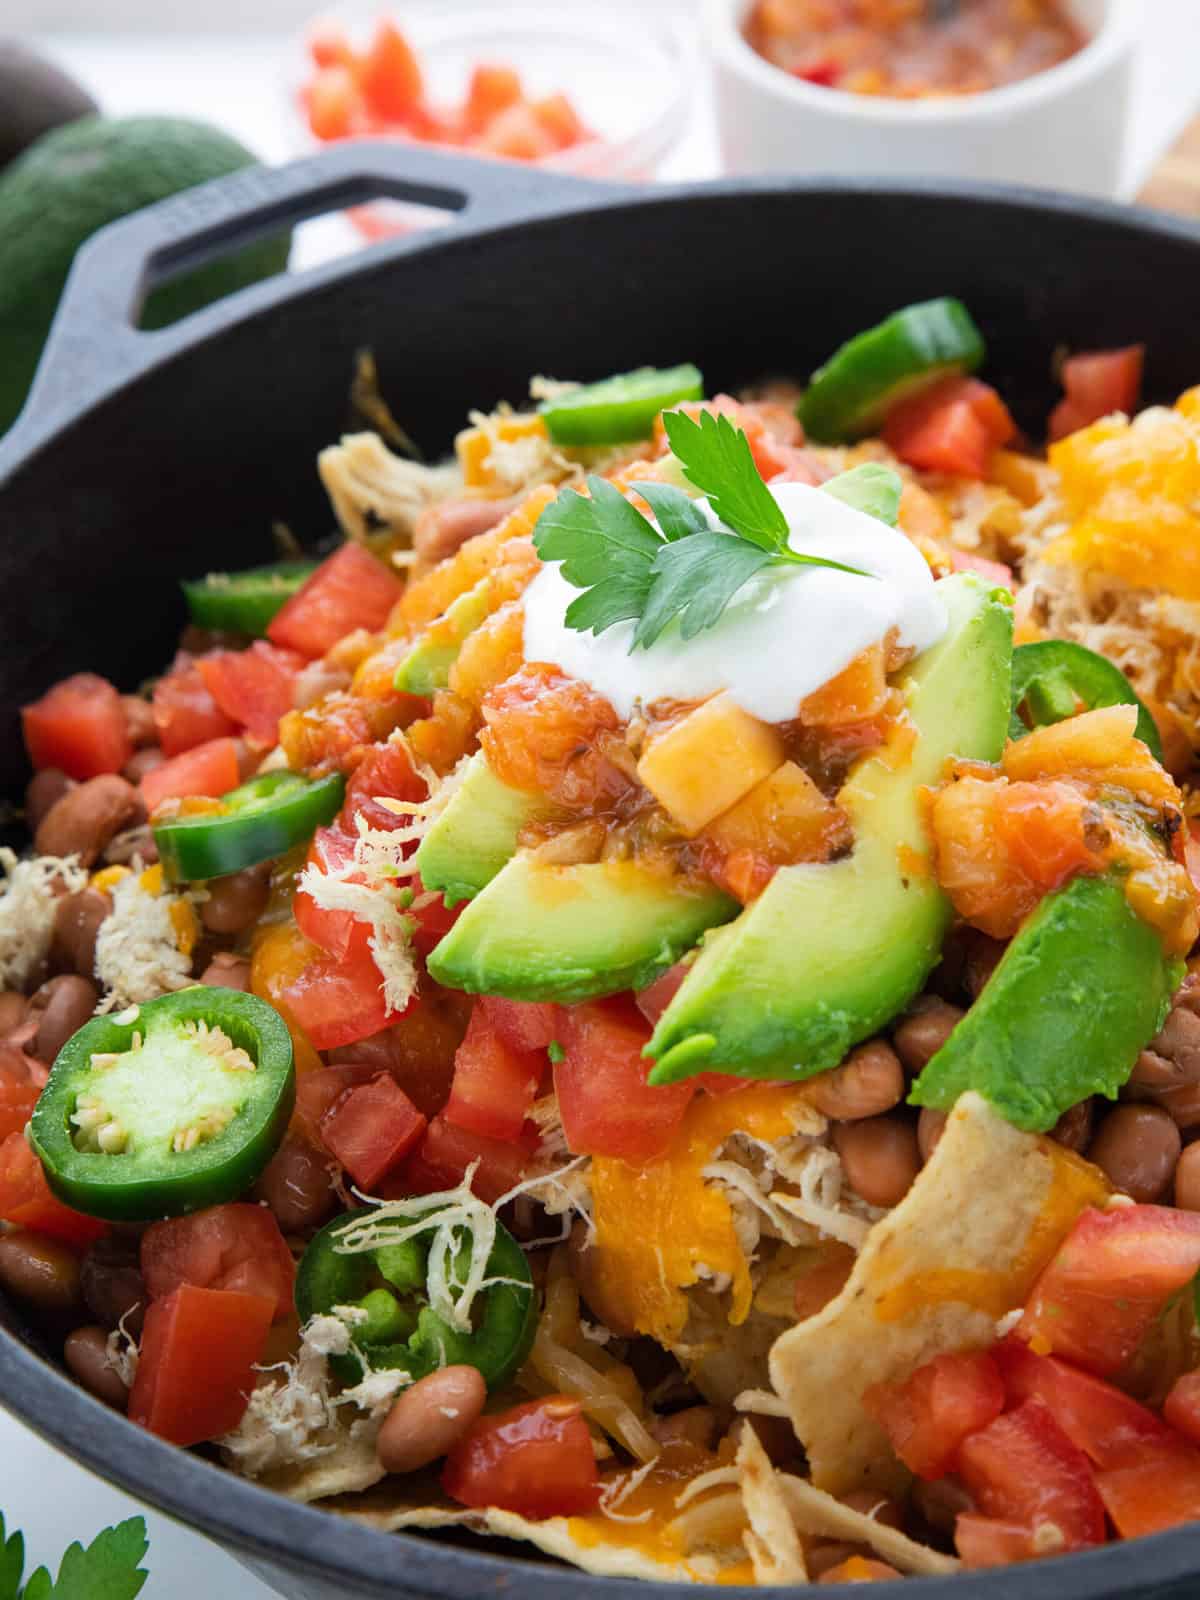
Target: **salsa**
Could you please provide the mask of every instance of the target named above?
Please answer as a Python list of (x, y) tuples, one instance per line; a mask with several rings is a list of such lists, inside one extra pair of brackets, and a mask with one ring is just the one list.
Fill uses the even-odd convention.
[(805, 82), (858, 94), (907, 99), (979, 93), (1016, 83), (1062, 63), (1082, 49), (1088, 40), (1061, 0), (963, 0), (936, 8), (924, 0), (757, 0), (745, 28), (748, 41), (768, 61)]
[(0, 1281), (90, 1391), (149, 1431), (277, 1490), (399, 1528), (452, 1525), (525, 1541), (600, 1573), (762, 1586), (875, 1581), (1036, 1560), (1200, 1521), (1200, 973), (1200, 688), (1195, 684), (1200, 398), (1138, 410), (1141, 347), (1071, 353), (1043, 448), (1024, 436), (988, 375), (985, 333), (956, 299), (903, 307), (832, 352), (805, 380), (715, 396), (690, 362), (565, 384), (534, 379), (526, 406), (471, 413), (449, 460), (426, 468), (360, 434), (322, 453), (322, 474), (346, 537), (325, 559), (184, 580), (177, 654), (139, 694), (79, 672), (25, 707), (27, 851), (0, 853)]

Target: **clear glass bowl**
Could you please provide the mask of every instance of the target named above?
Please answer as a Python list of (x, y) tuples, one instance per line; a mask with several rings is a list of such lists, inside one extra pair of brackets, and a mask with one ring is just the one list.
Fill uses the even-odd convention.
[[(449, 5), (443, 0), (438, 5), (356, 5), (327, 10), (312, 19), (293, 44), (286, 77), (287, 115), (294, 148), (305, 155), (320, 147), (309, 129), (299, 97), (300, 86), (312, 70), (305, 44), (311, 26), (332, 21), (362, 46), (380, 15), (391, 16), (415, 48), (432, 105), (453, 106), (464, 102), (472, 68), (483, 62), (514, 65), (533, 99), (564, 92), (596, 138), (536, 162), (545, 169), (591, 178), (633, 182), (652, 179), (685, 130), (692, 102), (696, 50), (690, 33), (671, 19), (653, 17), (653, 0), (647, 0), (648, 16), (626, 5), (593, 6)], [(434, 220), (430, 212), (388, 200), (355, 209), (350, 218), (370, 238), (401, 232)]]

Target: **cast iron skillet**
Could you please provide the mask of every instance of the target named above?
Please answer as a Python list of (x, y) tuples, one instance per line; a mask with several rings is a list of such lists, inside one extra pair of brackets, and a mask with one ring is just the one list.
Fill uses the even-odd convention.
[[(130, 687), (167, 660), (181, 621), (176, 578), (270, 558), (273, 519), (315, 540), (331, 522), (313, 467), (315, 452), (341, 431), (354, 351), (373, 346), (392, 408), (430, 451), (446, 450), (468, 407), (523, 397), (530, 373), (588, 378), (646, 363), (700, 362), (712, 391), (771, 373), (805, 374), (844, 337), (904, 303), (951, 292), (967, 301), (988, 335), (988, 372), (1032, 430), (1040, 428), (1053, 397), (1054, 348), (1148, 343), (1148, 398), (1168, 400), (1200, 378), (1200, 350), (1193, 338), (1200, 235), (1173, 219), (1018, 191), (752, 181), (681, 190), (618, 191), (397, 147), (356, 145), (284, 169), (251, 171), (177, 197), (105, 231), (79, 255), (27, 412), (0, 447), (0, 707), (0, 793), (17, 796), (27, 776), (15, 708), (67, 673), (91, 667)], [(287, 1502), (147, 1435), (108, 1411), (43, 1359), (0, 1304), (0, 1402), (87, 1467), (215, 1538), (290, 1597), (450, 1597), (461, 1600), (516, 1591), (532, 1600), (571, 1595), (606, 1600), (666, 1600), (675, 1588), (584, 1577), (521, 1555), (379, 1534)], [(247, 290), (163, 332), (138, 333), (131, 324), (148, 285), (252, 235), (382, 193), (459, 212), (455, 226)], [(1183, 1600), (1200, 1585), (1200, 1527), (1063, 1560), (886, 1590), (911, 1600)]]

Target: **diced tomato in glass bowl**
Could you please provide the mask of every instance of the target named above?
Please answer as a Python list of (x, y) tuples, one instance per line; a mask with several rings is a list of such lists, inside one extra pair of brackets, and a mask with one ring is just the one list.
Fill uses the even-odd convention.
[[(390, 13), (385, 5), (353, 6), (322, 13), (302, 31), (288, 75), (289, 113), (298, 150), (350, 137), (393, 138), (437, 145), (473, 156), (515, 160), (571, 175), (628, 180), (650, 179), (675, 144), (687, 120), (695, 49), (685, 32), (666, 19), (623, 12), (620, 26), (546, 6), (447, 8), (430, 4)], [(381, 200), (348, 213), (359, 231), (372, 240), (432, 224), (440, 215), (427, 208)]]

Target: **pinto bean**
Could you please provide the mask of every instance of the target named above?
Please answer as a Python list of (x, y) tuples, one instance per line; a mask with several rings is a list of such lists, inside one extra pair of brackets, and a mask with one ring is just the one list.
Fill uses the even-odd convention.
[(431, 1373), (400, 1394), (384, 1422), (377, 1439), (377, 1457), (387, 1473), (408, 1473), (416, 1471), (445, 1455), (461, 1439), (481, 1414), (486, 1397), (486, 1383), (477, 1369), (468, 1365), (450, 1365)]
[(720, 1427), (720, 1416), (714, 1407), (706, 1405), (695, 1405), (656, 1419), (650, 1423), (649, 1432), (663, 1446), (687, 1444), (709, 1452), (715, 1449)]
[(302, 1233), (318, 1226), (332, 1213), (337, 1201), (329, 1169), (329, 1161), (298, 1136), (288, 1135), (259, 1178), (254, 1194), (272, 1210), (284, 1233)]
[(945, 1043), (964, 1014), (962, 1009), (936, 997), (926, 996), (917, 1002), (911, 1012), (893, 1031), (893, 1042), (896, 1052), (907, 1070), (914, 1074), (920, 1071)]
[(138, 791), (123, 778), (115, 774), (104, 774), (74, 787), (62, 795), (42, 818), (34, 836), (37, 853), (58, 856), (77, 855), (85, 867), (91, 867), (114, 836), (140, 818), (144, 809)]
[(1090, 1098), (1069, 1108), (1059, 1119), (1049, 1136), (1064, 1147), (1080, 1154), (1087, 1149), (1092, 1137), (1095, 1119), (1094, 1101)]
[(1007, 947), (1003, 942), (989, 937), (972, 929), (972, 938), (968, 946), (964, 970), (964, 985), (972, 1000), (977, 999), (999, 962)]
[(1117, 1106), (1104, 1120), (1089, 1147), (1089, 1159), (1104, 1171), (1116, 1189), (1140, 1203), (1154, 1203), (1168, 1191), (1181, 1151), (1181, 1138), (1178, 1128), (1167, 1112), (1156, 1106), (1125, 1104)]
[(50, 979), (39, 988), (30, 999), (30, 1012), (40, 1015), (37, 1031), (30, 1046), (31, 1053), (47, 1066), (52, 1065), (62, 1047), (92, 1016), (99, 999), (99, 991), (94, 983), (80, 975), (68, 974)]
[(930, 1528), (947, 1535), (952, 1535), (959, 1515), (974, 1509), (974, 1501), (960, 1480), (954, 1477), (946, 1477), (934, 1480), (915, 1480), (912, 1491), (914, 1507)]
[(1, 992), (0, 997), (0, 1037), (6, 1036), (19, 1029), (26, 1019), (28, 1003), (24, 996), (15, 992)]
[(94, 975), (96, 942), (100, 927), (112, 909), (110, 897), (96, 889), (87, 888), (61, 898), (57, 904), (50, 956), (55, 963), (89, 979)]
[(250, 965), (249, 961), (230, 952), (218, 952), (204, 969), (197, 981), (202, 985), (229, 988), (250, 992)]
[(201, 904), (200, 915), (204, 926), (214, 933), (225, 935), (239, 934), (256, 922), (266, 907), (269, 894), (270, 863), (210, 880), (207, 884), (208, 899)]
[(833, 1141), (850, 1187), (870, 1205), (887, 1208), (897, 1204), (904, 1198), (920, 1170), (921, 1161), (915, 1124), (900, 1116), (885, 1115), (854, 1122), (834, 1124)]
[(917, 1126), (918, 1147), (923, 1162), (928, 1162), (945, 1128), (948, 1119), (947, 1113), (927, 1106), (921, 1110)]
[(835, 1121), (852, 1121), (885, 1113), (898, 1104), (905, 1092), (905, 1075), (898, 1056), (888, 1043), (881, 1038), (871, 1040), (855, 1048), (838, 1067), (812, 1078), (806, 1086), (806, 1097), (818, 1111)]
[(463, 497), (443, 500), (427, 508), (417, 520), (413, 535), (413, 548), (422, 562), (432, 566), (454, 554), (468, 540), (497, 526), (516, 506), (520, 497), (497, 499)]
[(69, 1313), (80, 1304), (80, 1268), (76, 1257), (64, 1246), (52, 1240), (17, 1230), (0, 1235), (0, 1286), (38, 1311), (48, 1313)]
[(25, 819), (31, 833), (35, 834), (42, 821), (59, 799), (76, 787), (75, 781), (64, 772), (55, 768), (46, 768), (34, 774), (25, 791)]
[(140, 1334), (145, 1308), (150, 1301), (140, 1269), (137, 1240), (127, 1235), (113, 1234), (96, 1241), (85, 1254), (80, 1269), (80, 1282), (84, 1302), (93, 1318), (106, 1328), (112, 1329), (124, 1323), (127, 1332), (135, 1338)]
[(108, 1334), (104, 1328), (92, 1324), (74, 1330), (66, 1339), (63, 1352), (65, 1364), (78, 1381), (102, 1402), (122, 1412), (127, 1408), (129, 1391), (120, 1375), (109, 1362), (107, 1344)]
[(1174, 1204), (1181, 1209), (1200, 1212), (1200, 1141), (1184, 1148), (1177, 1163), (1174, 1176)]
[(122, 769), (122, 774), (131, 784), (138, 785), (147, 774), (165, 763), (166, 757), (158, 745), (148, 745), (136, 751)]
[(139, 696), (123, 695), (121, 700), (130, 739), (135, 749), (141, 749), (156, 743), (158, 736), (152, 703)]

